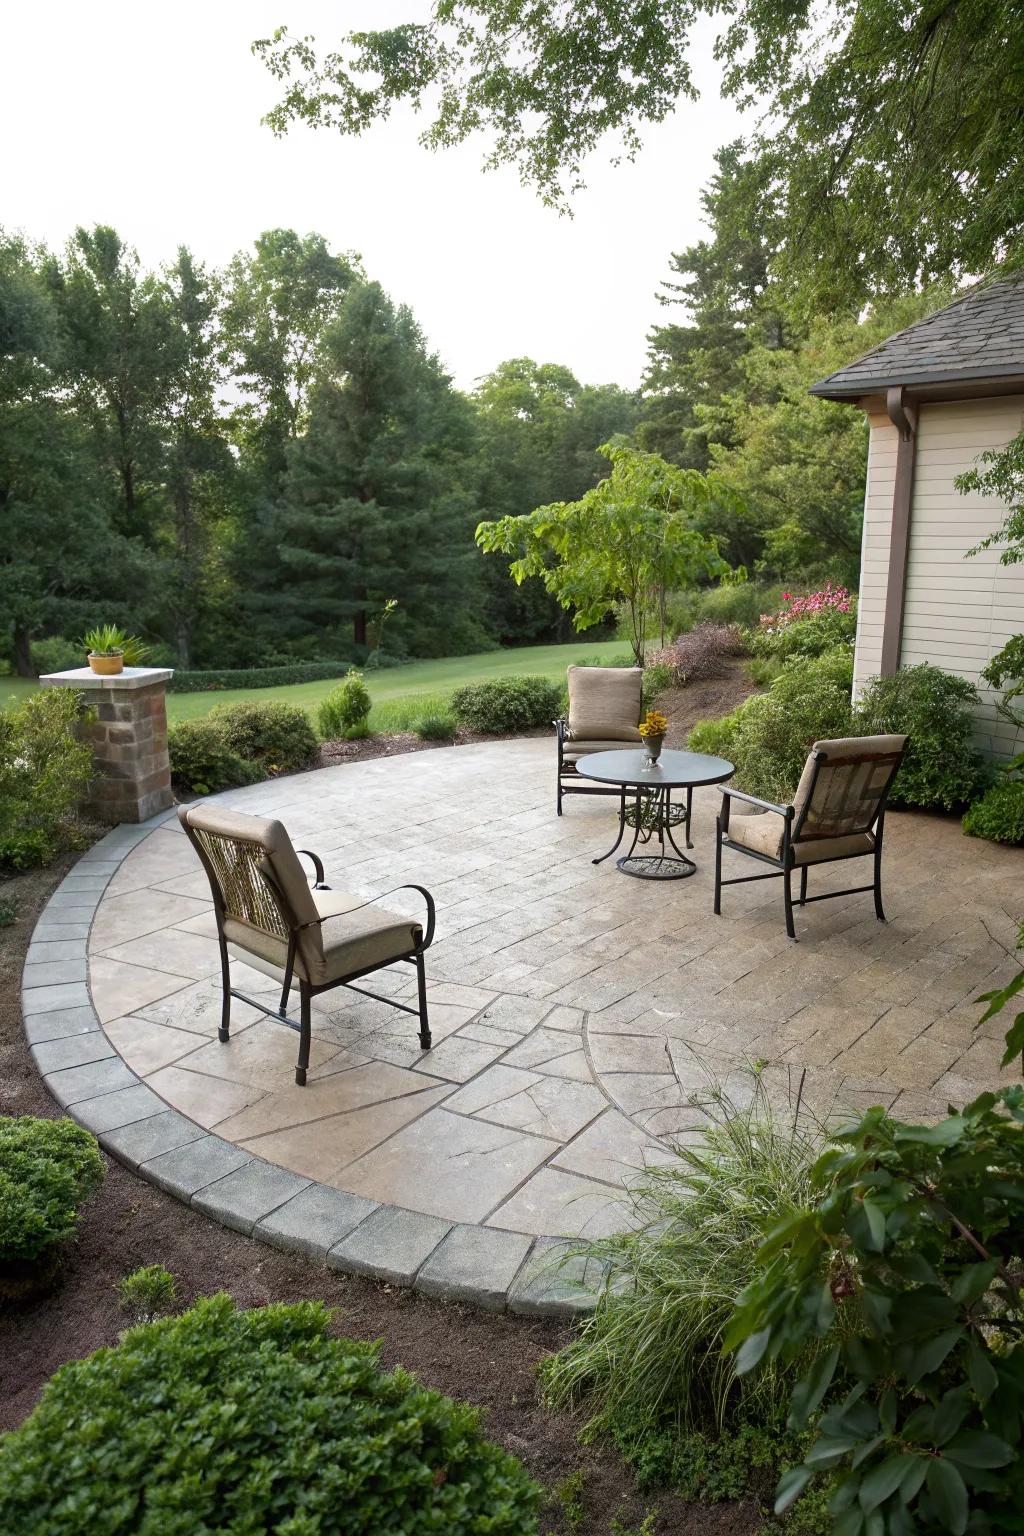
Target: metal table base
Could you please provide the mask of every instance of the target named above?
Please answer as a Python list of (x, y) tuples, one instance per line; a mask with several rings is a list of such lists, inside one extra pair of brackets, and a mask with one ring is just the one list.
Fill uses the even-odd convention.
[[(692, 805), (692, 788), (687, 789), (685, 808), (671, 803), (671, 787), (636, 785), (632, 802), (627, 809), (627, 791), (624, 786), (621, 794), (618, 834), (611, 848), (603, 855), (591, 860), (594, 865), (602, 863), (620, 848), (627, 824), (633, 827), (633, 837), (627, 854), (616, 860), (617, 869), (636, 878), (661, 880), (686, 878), (696, 872), (696, 864), (686, 857), (675, 842), (672, 827), (684, 827), (686, 848), (693, 848), (689, 833)], [(636, 853), (637, 845), (649, 845), (657, 836), (659, 852)], [(666, 845), (673, 850), (669, 855)]]

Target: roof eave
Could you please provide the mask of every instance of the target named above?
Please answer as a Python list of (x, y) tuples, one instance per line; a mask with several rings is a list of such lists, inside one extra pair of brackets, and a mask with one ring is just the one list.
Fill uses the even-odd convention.
[(947, 386), (955, 393), (964, 385), (982, 386), (989, 382), (1005, 385), (1007, 380), (1019, 379), (1024, 387), (1024, 361), (1000, 367), (990, 367), (980, 370), (975, 367), (945, 371), (941, 373), (885, 375), (862, 377), (855, 380), (841, 381), (841, 375), (831, 376), (811, 386), (809, 392), (812, 396), (841, 403), (855, 403), (861, 398), (886, 392), (890, 387), (901, 386), (911, 392), (926, 391), (934, 398), (936, 392)]

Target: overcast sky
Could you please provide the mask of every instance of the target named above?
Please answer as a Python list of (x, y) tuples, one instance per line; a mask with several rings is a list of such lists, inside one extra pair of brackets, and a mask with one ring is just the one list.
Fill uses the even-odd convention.
[(596, 155), (571, 220), (544, 208), (511, 170), (484, 173), (482, 142), (431, 154), (416, 144), (421, 121), (406, 111), (357, 140), (298, 128), (279, 141), (259, 121), (276, 99), (276, 84), (249, 45), (281, 24), (331, 43), (347, 30), (429, 15), (429, 0), (181, 0), (157, 6), (150, 0), (53, 0), (0, 8), (0, 48), (4, 79), (0, 99), (0, 224), (60, 247), (77, 224), (112, 223), (149, 264), (169, 259), (183, 242), (203, 261), (220, 264), (264, 229), (277, 226), (319, 231), (338, 249), (355, 249), (396, 301), (409, 303), (433, 346), (464, 389), (504, 358), (523, 355), (568, 364), (583, 381), (637, 385), (644, 367), (646, 332), (665, 314), (655, 300), (670, 255), (701, 236), (699, 192), (711, 172), (715, 148), (741, 133), (740, 119), (719, 98), (708, 33), (693, 55), (702, 98), (650, 133), (636, 164), (613, 167)]

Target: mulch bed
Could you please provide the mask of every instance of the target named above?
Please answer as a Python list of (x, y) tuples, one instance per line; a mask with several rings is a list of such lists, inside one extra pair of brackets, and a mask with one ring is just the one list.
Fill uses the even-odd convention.
[[(70, 1246), (55, 1290), (38, 1300), (6, 1309), (0, 1320), (0, 1431), (15, 1427), (31, 1410), (46, 1379), (63, 1363), (115, 1342), (124, 1323), (115, 1292), (121, 1278), (143, 1264), (162, 1263), (175, 1275), (183, 1305), (204, 1294), (226, 1289), (242, 1306), (316, 1298), (338, 1309), (340, 1330), (354, 1337), (381, 1340), (385, 1365), (403, 1364), (427, 1384), (484, 1409), (488, 1434), (521, 1458), (534, 1477), (552, 1491), (564, 1477), (582, 1468), (585, 1523), (569, 1525), (556, 1499), (540, 1518), (543, 1533), (608, 1533), (615, 1518), (628, 1533), (655, 1507), (657, 1536), (744, 1536), (762, 1523), (752, 1505), (692, 1506), (669, 1494), (639, 1496), (627, 1468), (608, 1446), (580, 1446), (572, 1417), (547, 1413), (538, 1401), (534, 1365), (567, 1337), (564, 1324), (485, 1314), (472, 1308), (439, 1304), (415, 1293), (336, 1273), (223, 1229), (107, 1159), (105, 1183), (85, 1209), (77, 1240)], [(75, 859), (70, 857), (47, 869), (3, 882), (2, 892), (18, 900), (17, 923), (0, 929), (0, 1113), (53, 1116), (59, 1112), (39, 1078), (25, 1044), (19, 1008), (20, 973), (32, 928), (50, 893)], [(426, 748), (415, 736), (340, 743), (326, 760), (334, 762)], [(727, 700), (705, 712), (732, 708)]]

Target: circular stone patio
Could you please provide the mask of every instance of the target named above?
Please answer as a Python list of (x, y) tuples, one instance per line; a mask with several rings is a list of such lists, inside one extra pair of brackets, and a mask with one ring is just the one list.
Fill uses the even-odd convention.
[[(714, 1080), (737, 1100), (749, 1091), (749, 1060), (761, 1060), (774, 1095), (796, 1091), (819, 1113), (883, 1102), (905, 1118), (933, 1117), (998, 1080), (1002, 1030), (996, 1020), (979, 1032), (974, 997), (1010, 978), (1024, 889), (1024, 854), (963, 838), (956, 820), (894, 813), (887, 820), (883, 881), (889, 924), (880, 925), (863, 894), (797, 910), (798, 944), (786, 940), (777, 882), (725, 889), (722, 918), (711, 915), (716, 789), (694, 794), (695, 877), (668, 883), (635, 880), (591, 859), (612, 843), (616, 801), (572, 796), (555, 817), (553, 742), (531, 739), (444, 749), (355, 763), (261, 784), (220, 797), (232, 807), (282, 819), (296, 844), (321, 853), (330, 883), (368, 898), (411, 880), (431, 888), (438, 906), (437, 936), (427, 958), (434, 1049), (421, 1053), (410, 1016), (341, 990), (316, 999), (309, 1085), (294, 1086), (295, 1034), (237, 1002), (230, 1043), (218, 1043), (219, 965), (208, 885), (173, 813), (142, 827), (118, 827), (84, 857), (54, 894), (36, 929), (24, 972), (26, 1033), (51, 1092), (123, 1162), (224, 1223), (339, 1266), (490, 1306), (548, 1313), (586, 1304), (582, 1263), (555, 1268), (565, 1239), (611, 1233), (631, 1221), (626, 1188), (644, 1165), (671, 1159), (670, 1142), (701, 1127), (700, 1097)], [(404, 999), (415, 990), (412, 970), (399, 966), (367, 983)], [(850, 882), (848, 868), (812, 871), (811, 893)], [(273, 983), (235, 963), (236, 986), (265, 994)]]

